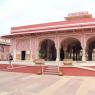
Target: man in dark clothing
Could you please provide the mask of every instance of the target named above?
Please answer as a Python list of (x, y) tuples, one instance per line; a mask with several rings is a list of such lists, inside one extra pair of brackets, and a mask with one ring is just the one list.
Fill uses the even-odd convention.
[(12, 62), (13, 58), (11, 54), (9, 54), (9, 58), (7, 59), (9, 59), (9, 63), (12, 69), (13, 67)]

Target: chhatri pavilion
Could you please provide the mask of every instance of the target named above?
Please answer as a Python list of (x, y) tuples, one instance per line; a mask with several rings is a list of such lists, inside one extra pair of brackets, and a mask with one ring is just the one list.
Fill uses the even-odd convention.
[(41, 58), (45, 59), (45, 61), (61, 61), (65, 59), (71, 59), (74, 61), (94, 61), (95, 59), (95, 18), (92, 17), (92, 14), (90, 14), (87, 12), (78, 12), (76, 13), (69, 13), (67, 17), (66, 16), (64, 21), (52, 22), (47, 23), (30, 25), (14, 27), (11, 28), (11, 34), (9, 35), (4, 35), (3, 38), (7, 38), (10, 39), (10, 43), (11, 47), (10, 48), (10, 52), (12, 53), (14, 61), (27, 60), (33, 61), (34, 59)]

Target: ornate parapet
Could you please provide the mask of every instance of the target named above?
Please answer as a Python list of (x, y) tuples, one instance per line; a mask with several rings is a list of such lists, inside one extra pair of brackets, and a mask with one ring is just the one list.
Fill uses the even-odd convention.
[(81, 12), (69, 13), (67, 17), (64, 18), (67, 20), (73, 20), (86, 18), (92, 18), (92, 14), (90, 14), (86, 11), (83, 11)]

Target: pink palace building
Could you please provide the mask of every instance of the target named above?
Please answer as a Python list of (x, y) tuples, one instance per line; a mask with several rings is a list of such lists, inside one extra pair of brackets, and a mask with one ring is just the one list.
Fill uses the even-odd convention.
[(51, 22), (47, 23), (30, 25), (14, 27), (11, 28), (11, 33), (12, 34), (3, 36), (3, 38), (7, 38), (10, 39), (11, 44), (10, 42), (11, 48), (10, 46), (10, 51), (12, 54), (15, 61), (25, 60), (32, 61), (35, 59), (42, 58), (46, 60), (44, 61), (62, 61), (65, 59), (71, 59), (74, 61), (95, 61), (95, 18), (91, 17), (93, 16), (87, 12), (78, 12), (76, 13), (70, 13), (66, 18), (65, 16), (65, 21)]
[(8, 59), (8, 57), (10, 49), (10, 44), (9, 40), (5, 40), (0, 38), (0, 61), (7, 61)]

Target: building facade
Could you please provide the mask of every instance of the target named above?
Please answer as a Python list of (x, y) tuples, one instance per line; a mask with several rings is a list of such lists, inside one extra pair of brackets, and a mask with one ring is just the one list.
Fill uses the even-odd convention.
[(47, 61), (61, 61), (65, 59), (71, 59), (75, 61), (94, 61), (95, 59), (95, 18), (91, 17), (93, 16), (87, 12), (79, 12), (75, 13), (68, 14), (68, 15), (69, 16), (65, 17), (65, 21), (54, 22), (48, 23), (39, 24), (23, 26), (13, 27), (11, 29), (11, 33), (12, 34), (3, 36), (5, 38), (7, 38), (11, 40), (10, 46), (11, 44), (10, 51), (13, 55), (15, 61), (24, 60), (28, 60), (33, 61), (34, 59), (41, 58), (45, 59)]
[(7, 61), (8, 60), (8, 56), (10, 51), (10, 45), (9, 40), (1, 39), (0, 37), (0, 61)]

